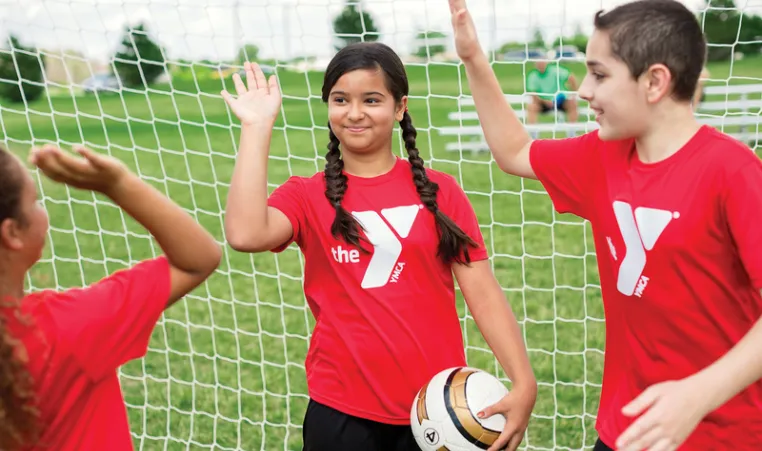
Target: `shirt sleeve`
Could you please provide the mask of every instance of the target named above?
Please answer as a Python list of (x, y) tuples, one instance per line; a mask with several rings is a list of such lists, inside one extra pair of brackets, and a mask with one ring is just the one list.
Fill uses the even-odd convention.
[(729, 185), (723, 200), (726, 220), (743, 266), (755, 288), (762, 289), (762, 230), (759, 225), (762, 221), (762, 162), (755, 158), (754, 162), (747, 163), (745, 167), (729, 178)]
[(128, 269), (120, 270), (85, 288), (70, 289), (59, 294), (46, 302), (61, 339), (70, 348), (71, 354), (93, 380), (99, 380), (130, 360), (141, 358), (146, 354), (149, 341), (156, 323), (167, 306), (171, 287), (169, 263), (165, 256), (144, 261)]
[[(443, 212), (451, 219), (470, 237), (477, 243), (478, 247), (468, 247), (468, 253), (469, 257), (472, 262), (488, 259), (488, 254), (485, 243), (474, 209), (467, 195), (464, 191), (452, 176), (445, 175), (446, 179), (447, 190), (446, 205), (439, 205)], [(462, 261), (465, 261), (465, 252), (461, 254)]]
[(268, 199), (268, 206), (275, 208), (282, 212), (289, 220), (292, 226), (293, 232), (289, 240), (272, 250), (272, 252), (278, 253), (284, 251), (293, 241), (300, 245), (302, 242), (302, 234), (306, 220), (306, 200), (304, 182), (304, 178), (297, 176), (291, 176), (281, 185), (275, 189)]
[(586, 219), (590, 219), (588, 206), (600, 171), (599, 148), (601, 142), (597, 130), (577, 137), (558, 139), (540, 139), (532, 142), (530, 150), (530, 163), (534, 172), (548, 193), (557, 212), (562, 213), (571, 213)]
[(538, 81), (538, 76), (537, 72), (533, 70), (528, 74), (527, 79), (527, 92), (536, 93), (540, 91), (540, 87)]

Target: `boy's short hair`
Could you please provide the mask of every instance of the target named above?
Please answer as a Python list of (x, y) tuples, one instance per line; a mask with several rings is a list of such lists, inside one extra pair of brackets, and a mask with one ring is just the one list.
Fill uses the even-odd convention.
[(672, 77), (672, 96), (679, 101), (691, 101), (700, 75), (706, 61), (707, 47), (706, 40), (696, 17), (686, 6), (675, 0), (637, 0), (616, 7), (607, 12), (599, 11), (595, 14), (594, 23), (595, 29), (609, 33), (612, 54), (627, 65), (634, 78), (640, 77), (653, 64), (663, 64), (670, 70)]

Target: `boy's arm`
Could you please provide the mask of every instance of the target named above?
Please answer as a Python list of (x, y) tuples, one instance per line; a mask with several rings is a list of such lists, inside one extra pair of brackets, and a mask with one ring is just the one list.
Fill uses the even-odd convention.
[(465, 66), (469, 85), (486, 141), (500, 169), (507, 173), (528, 178), (537, 178), (530, 164), (529, 157), (531, 139), (523, 125), (505, 98), (499, 83), (478, 41), (474, 24), (463, 0), (450, 0), (450, 7), (457, 51)]
[(540, 139), (532, 141), (524, 126), (506, 100), (498, 81), (486, 57), (480, 47), (473, 22), (465, 6), (465, 0), (449, 0), (457, 51), (465, 65), (477, 112), (485, 138), (498, 165), (504, 172), (527, 178), (538, 179), (548, 192), (557, 211), (571, 213), (587, 219), (592, 196), (601, 180), (602, 144), (595, 131), (578, 137), (563, 139)]

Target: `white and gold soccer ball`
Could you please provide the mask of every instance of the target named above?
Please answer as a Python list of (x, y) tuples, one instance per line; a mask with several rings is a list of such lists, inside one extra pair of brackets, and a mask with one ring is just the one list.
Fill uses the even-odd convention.
[(411, 427), (418, 446), (424, 451), (474, 451), (485, 450), (496, 441), (503, 429), (506, 420), (503, 415), (497, 414), (485, 419), (479, 419), (476, 414), (486, 407), (500, 401), (509, 391), (500, 380), (484, 371), (468, 367), (459, 367), (444, 370), (434, 376), (418, 393), (411, 409)]

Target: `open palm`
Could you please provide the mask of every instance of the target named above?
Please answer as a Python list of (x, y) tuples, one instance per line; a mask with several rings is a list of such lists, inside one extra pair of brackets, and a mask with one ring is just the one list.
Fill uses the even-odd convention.
[(449, 0), (449, 3), (456, 51), (458, 55), (462, 60), (466, 61), (473, 58), (482, 52), (481, 51), (475, 26), (472, 18), (466, 6), (466, 0)]
[(276, 76), (272, 74), (268, 81), (258, 64), (246, 62), (244, 66), (247, 85), (243, 81), (238, 73), (233, 75), (233, 81), (236, 89), (237, 99), (225, 90), (221, 92), (223, 98), (243, 125), (263, 125), (272, 126), (276, 119), (281, 103), (281, 95)]

